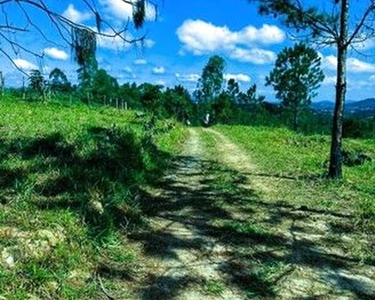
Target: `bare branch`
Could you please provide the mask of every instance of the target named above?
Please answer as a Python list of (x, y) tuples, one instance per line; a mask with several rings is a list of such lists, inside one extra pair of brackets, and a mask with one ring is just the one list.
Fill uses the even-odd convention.
[(371, 13), (375, 11), (375, 5), (373, 4), (369, 6), (364, 13), (359, 23), (356, 27), (354, 31), (346, 43), (346, 46), (350, 45), (360, 32), (364, 26), (367, 19)]

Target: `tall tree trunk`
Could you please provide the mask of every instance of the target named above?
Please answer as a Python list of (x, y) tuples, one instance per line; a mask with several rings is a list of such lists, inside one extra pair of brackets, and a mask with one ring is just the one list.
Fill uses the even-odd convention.
[(344, 108), (346, 93), (346, 71), (347, 51), (348, 29), (349, 7), (349, 0), (342, 0), (341, 5), (340, 35), (338, 45), (338, 62), (337, 71), (336, 94), (336, 99), (334, 111), (333, 121), (332, 136), (330, 158), (329, 172), (328, 174), (330, 178), (337, 179), (342, 179), (342, 156), (341, 152), (342, 142), (342, 132), (344, 113)]

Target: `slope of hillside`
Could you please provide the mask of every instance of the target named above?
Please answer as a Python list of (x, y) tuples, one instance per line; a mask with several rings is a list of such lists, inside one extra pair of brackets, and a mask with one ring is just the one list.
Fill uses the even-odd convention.
[(87, 299), (102, 298), (101, 277), (118, 268), (126, 268), (134, 258), (133, 251), (126, 246), (123, 232), (143, 222), (138, 201), (140, 187), (160, 174), (167, 165), (168, 159), (178, 148), (184, 137), (183, 129), (176, 123), (169, 121), (159, 122), (153, 127), (147, 117), (137, 118), (135, 113), (108, 108), (91, 108), (81, 105), (66, 108), (60, 104), (31, 104), (0, 99), (0, 281), (0, 295), (8, 299)]
[[(349, 101), (351, 100), (346, 101), (345, 110), (348, 114), (360, 115), (369, 116), (375, 116), (375, 98), (371, 98), (367, 99), (358, 101)], [(334, 107), (334, 102), (330, 101), (320, 101), (318, 102), (314, 102), (313, 101), (312, 106), (315, 110), (323, 112), (332, 112)]]

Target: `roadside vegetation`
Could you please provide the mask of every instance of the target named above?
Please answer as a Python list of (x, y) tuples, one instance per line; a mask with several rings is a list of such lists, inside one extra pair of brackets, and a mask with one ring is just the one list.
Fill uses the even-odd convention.
[(118, 266), (122, 268), (135, 258), (125, 242), (125, 235), (130, 229), (145, 221), (139, 206), (139, 190), (143, 185), (159, 176), (168, 165), (168, 160), (177, 153), (185, 135), (181, 125), (171, 120), (158, 121), (152, 124), (150, 115), (137, 117), (135, 112), (123, 111), (107, 107), (90, 108), (82, 104), (66, 107), (60, 103), (27, 103), (9, 99), (2, 99), (0, 109), (0, 129), (1, 133), (0, 154), (0, 196), (1, 206), (0, 219), (1, 277), (0, 294), (8, 299), (26, 299), (36, 297), (43, 299), (93, 299), (101, 289), (99, 279)]

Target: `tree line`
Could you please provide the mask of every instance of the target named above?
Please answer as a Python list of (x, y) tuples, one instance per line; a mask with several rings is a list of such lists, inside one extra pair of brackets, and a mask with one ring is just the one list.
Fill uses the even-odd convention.
[[(304, 33), (302, 37), (308, 40), (313, 40), (315, 44), (335, 47), (337, 51), (337, 72), (335, 106), (332, 121), (329, 177), (336, 179), (342, 178), (342, 143), (344, 120), (344, 107), (347, 89), (347, 75), (346, 64), (349, 50), (363, 44), (367, 39), (375, 37), (375, 0), (364, 0), (362, 6), (362, 13), (355, 13), (350, 9), (354, 1), (348, 0), (339, 0), (331, 1), (333, 9), (329, 11), (321, 8), (309, 1), (295, 0), (247, 0), (258, 5), (260, 14), (273, 16), (281, 20), (284, 25), (294, 30), (297, 34)], [(127, 35), (128, 23), (124, 28), (116, 30), (110, 21), (98, 10), (95, 2), (81, 1), (83, 6), (89, 10), (96, 21), (95, 28), (76, 23), (66, 18), (60, 13), (43, 3), (31, 0), (25, 1), (8, 0), (0, 3), (4, 16), (5, 23), (0, 26), (0, 40), (9, 45), (11, 49), (19, 49), (39, 57), (39, 53), (32, 53), (27, 46), (20, 44), (16, 38), (9, 38), (8, 35), (15, 36), (27, 32), (24, 26), (18, 25), (24, 22), (31, 27), (36, 28), (40, 35), (48, 42), (43, 33), (43, 28), (41, 24), (33, 21), (33, 17), (27, 13), (29, 8), (40, 12), (53, 23), (56, 33), (71, 47), (74, 58), (81, 70), (81, 79), (90, 81), (94, 76), (89, 76), (95, 64), (95, 56), (98, 36), (109, 37), (119, 37), (126, 43), (132, 43), (136, 44), (144, 38), (129, 40)], [(123, 1), (133, 7), (132, 22), (135, 29), (141, 28), (145, 20), (147, 1), (143, 0)], [(24, 15), (24, 20), (9, 20), (10, 16), (7, 12), (7, 7), (15, 3), (19, 5), (20, 15)], [(198, 98), (203, 105), (213, 105), (212, 99), (206, 98), (206, 92), (211, 92), (202, 85), (201, 94)], [(299, 114), (298, 109), (294, 111), (294, 125), (298, 127)], [(230, 103), (225, 99), (217, 97), (221, 100), (219, 107), (225, 107)], [(12, 62), (11, 58), (8, 52), (1, 48), (0, 52)], [(270, 78), (270, 84), (276, 88), (277, 83)], [(218, 90), (211, 91), (218, 96)], [(109, 28), (109, 32), (104, 30)]]

